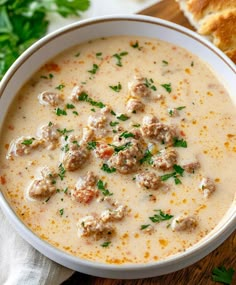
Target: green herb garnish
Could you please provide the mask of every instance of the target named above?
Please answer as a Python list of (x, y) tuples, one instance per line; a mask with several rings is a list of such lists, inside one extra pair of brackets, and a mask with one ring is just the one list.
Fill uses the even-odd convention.
[(125, 137), (123, 138), (135, 137), (134, 134), (126, 131), (124, 132), (119, 136), (120, 138)]
[(65, 127), (64, 129), (57, 129), (57, 133), (58, 132), (62, 135), (67, 135), (69, 133), (75, 131), (73, 129), (69, 130), (68, 131)]
[(112, 193), (107, 189), (105, 188), (106, 186), (106, 182), (105, 184), (102, 180), (98, 180), (97, 184), (97, 188), (101, 191), (104, 196), (110, 196), (114, 194)]
[(97, 142), (96, 141), (92, 141), (87, 143), (87, 148), (88, 150), (92, 150), (96, 149)]
[(59, 166), (59, 171), (58, 175), (62, 181), (64, 179), (66, 171), (62, 164), (62, 162)]
[(186, 141), (182, 139), (178, 139), (176, 136), (173, 140), (173, 146), (176, 147), (180, 147), (187, 148), (187, 142)]
[(74, 109), (76, 107), (72, 104), (66, 104), (66, 108), (69, 109)]
[(169, 64), (166, 60), (162, 60), (163, 65), (168, 65)]
[(35, 139), (36, 138), (32, 138), (30, 139), (25, 139), (21, 144), (28, 146), (32, 144)]
[(57, 107), (55, 111), (57, 116), (63, 116), (61, 115), (66, 116), (67, 114), (67, 112), (65, 110), (61, 109), (58, 107), (58, 109)]
[(111, 173), (116, 172), (116, 168), (112, 167), (111, 168), (106, 164), (104, 163), (101, 168), (101, 170), (106, 171), (104, 172)]
[(151, 152), (149, 152), (151, 151), (147, 149), (144, 154), (143, 158), (141, 160), (140, 158), (140, 162), (139, 160), (140, 164), (142, 164), (146, 162), (147, 163), (150, 165), (152, 165), (153, 161), (152, 160), (152, 156), (153, 156)]
[(100, 245), (103, 247), (108, 247), (111, 243), (111, 241), (107, 241), (103, 243)]
[(135, 124), (132, 126), (137, 128), (141, 126), (140, 124)]
[(153, 210), (159, 213), (155, 214), (153, 214), (155, 215), (148, 218), (154, 223), (159, 223), (163, 221), (169, 220), (174, 216), (163, 212), (163, 211), (159, 209), (160, 210)]
[(169, 84), (161, 84), (162, 87), (169, 93), (171, 93), (172, 90), (171, 83), (167, 83)]
[(63, 208), (59, 210), (60, 215), (62, 216), (64, 213), (64, 209)]
[(112, 90), (116, 92), (120, 92), (122, 88), (122, 86), (120, 82), (117, 84), (119, 85), (109, 86)]
[(131, 142), (127, 142), (126, 144), (119, 146), (117, 146), (110, 144), (114, 149), (114, 150), (117, 154), (119, 151), (122, 151), (128, 148), (132, 145)]
[(231, 284), (233, 279), (233, 275), (235, 271), (233, 268), (229, 268), (228, 270), (223, 266), (219, 267), (217, 267), (213, 269), (212, 274), (212, 280), (216, 282), (220, 282), (226, 284)]
[(141, 225), (140, 230), (143, 230), (149, 227), (151, 225), (149, 224), (144, 224), (146, 225)]
[(153, 79), (149, 79), (149, 81), (146, 77), (145, 79), (145, 86), (155, 91), (157, 90), (156, 86), (152, 84), (154, 83)]
[(181, 110), (187, 107), (185, 106), (179, 106), (181, 107), (177, 107), (176, 110)]
[(122, 65), (122, 57), (126, 56), (127, 54), (128, 56), (128, 52), (125, 51), (118, 54), (119, 53), (117, 53), (112, 56), (113, 57), (117, 59), (117, 61), (116, 65), (121, 67)]
[(56, 87), (54, 88), (56, 89), (61, 90), (66, 86), (63, 84), (61, 84)]
[(77, 116), (79, 115), (77, 111), (73, 111), (72, 113)]
[(101, 108), (105, 107), (105, 105), (101, 102), (94, 101), (93, 99), (88, 96), (89, 95), (84, 92), (83, 92), (78, 96), (78, 100), (81, 101), (87, 102), (93, 106), (95, 106)]
[(99, 69), (99, 66), (97, 64), (93, 64), (93, 68), (90, 70), (87, 71), (92, 74), (96, 74)]
[(129, 119), (129, 117), (123, 114), (119, 115), (121, 116), (117, 116), (117, 120), (118, 119), (122, 121), (125, 121)]
[(114, 122), (112, 121), (108, 124), (113, 127), (119, 124), (119, 122), (115, 121)]

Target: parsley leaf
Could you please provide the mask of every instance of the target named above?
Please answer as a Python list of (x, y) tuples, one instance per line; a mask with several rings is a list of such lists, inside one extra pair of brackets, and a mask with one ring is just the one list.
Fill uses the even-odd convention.
[(140, 230), (143, 230), (149, 227), (151, 225), (149, 224), (144, 224), (146, 225), (141, 225)]
[(70, 103), (66, 104), (66, 108), (69, 109), (74, 109), (76, 107), (72, 104), (68, 104)]
[(187, 148), (187, 142), (186, 141), (182, 139), (178, 139), (176, 136), (173, 140), (173, 146), (176, 147), (180, 147)]
[(67, 114), (67, 112), (65, 110), (61, 109), (58, 107), (58, 109), (57, 107), (55, 111), (57, 116), (62, 116), (62, 115), (66, 116)]
[(64, 179), (66, 171), (62, 164), (62, 162), (59, 166), (59, 171), (58, 175), (62, 181)]
[(90, 5), (90, 0), (72, 0), (68, 1), (64, 0), (46, 0), (36, 1), (24, 0), (20, 1), (6, 0), (2, 0), (0, 6), (0, 76), (0, 80), (11, 65), (19, 56), (21, 53), (36, 41), (46, 34), (49, 24), (50, 17), (48, 17), (47, 13), (57, 13), (64, 17), (71, 15), (80, 15), (80, 11), (84, 11), (88, 9)]
[(233, 268), (229, 268), (227, 271), (226, 268), (223, 266), (222, 266), (217, 268), (217, 267), (213, 269), (212, 274), (212, 280), (218, 282), (220, 282), (226, 284), (231, 284), (233, 277), (233, 275), (235, 271)]
[(112, 167), (111, 168), (106, 164), (104, 163), (101, 168), (101, 170), (106, 171), (104, 172), (111, 173), (116, 172), (116, 168)]
[(97, 188), (101, 191), (104, 196), (110, 196), (114, 194), (112, 193), (107, 189), (105, 188), (106, 186), (106, 182), (105, 184), (102, 180), (98, 180), (97, 184)]
[(116, 92), (120, 92), (122, 88), (122, 86), (120, 82), (117, 84), (119, 85), (109, 86), (112, 90)]
[(129, 119), (129, 117), (123, 114), (119, 115), (121, 116), (117, 116), (117, 120), (118, 119), (122, 121), (125, 121)]
[(60, 215), (62, 216), (64, 213), (64, 209), (63, 208), (59, 210)]
[(108, 124), (113, 127), (117, 125), (118, 124), (120, 123), (116, 121), (112, 122), (114, 121), (112, 121)]
[(119, 136), (120, 138), (124, 137), (125, 138), (134, 137), (134, 134), (126, 131), (124, 132)]
[(30, 139), (25, 139), (21, 144), (28, 146), (32, 144), (34, 142), (32, 141), (36, 139), (32, 138)]
[(154, 216), (149, 217), (150, 220), (155, 223), (160, 223), (162, 221), (169, 220), (174, 216), (163, 212), (163, 211), (159, 209), (160, 210), (153, 210), (157, 212), (157, 214), (154, 214)]
[(99, 108), (102, 108), (106, 106), (101, 102), (94, 101), (93, 99), (89, 97), (87, 93), (83, 92), (78, 96), (78, 100), (81, 101), (88, 102), (90, 105), (95, 106)]
[(87, 143), (87, 148), (88, 150), (92, 150), (96, 149), (97, 142), (96, 141), (92, 141)]
[(56, 87), (54, 88), (56, 89), (61, 90), (66, 86), (63, 84), (61, 84)]
[(161, 84), (162, 87), (169, 93), (171, 93), (172, 90), (171, 83), (167, 83), (169, 84)]
[(90, 70), (87, 71), (92, 74), (96, 74), (99, 69), (99, 66), (97, 64), (93, 64), (93, 68)]
[(68, 131), (65, 127), (64, 129), (57, 129), (57, 133), (58, 132), (62, 135), (67, 135), (69, 133), (75, 131), (73, 129), (69, 130)]
[(144, 83), (146, 87), (151, 89), (155, 91), (157, 90), (156, 86), (152, 84), (154, 83), (154, 82), (152, 78), (148, 80), (149, 79), (145, 78), (145, 83)]
[(153, 155), (152, 154), (149, 149), (147, 149), (144, 154), (143, 158), (141, 158), (139, 162), (141, 163), (139, 164), (142, 164), (146, 162), (147, 163), (150, 165), (153, 163), (152, 158)]
[(119, 53), (117, 53), (111, 56), (117, 59), (117, 61), (116, 65), (120, 67), (122, 67), (122, 61), (121, 61), (124, 56), (128, 55), (128, 52), (124, 51), (118, 54)]
[(100, 245), (103, 247), (108, 247), (111, 243), (111, 241), (107, 241), (103, 243)]
[(127, 142), (126, 144), (119, 146), (117, 146), (110, 144), (114, 149), (114, 150), (117, 154), (119, 151), (122, 151), (128, 148), (132, 145), (131, 142)]

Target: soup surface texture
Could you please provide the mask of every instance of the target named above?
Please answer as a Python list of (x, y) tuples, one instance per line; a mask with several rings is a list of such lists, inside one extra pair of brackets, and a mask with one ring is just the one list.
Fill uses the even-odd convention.
[(0, 149), (0, 165), (1, 189), (20, 219), (43, 240), (68, 253), (85, 259), (112, 264), (144, 263), (158, 261), (185, 250), (198, 242), (215, 228), (234, 201), (236, 178), (236, 116), (235, 107), (225, 89), (207, 66), (194, 55), (179, 47), (155, 39), (122, 36), (94, 40), (65, 51), (43, 66), (22, 88), (9, 109), (1, 132)]

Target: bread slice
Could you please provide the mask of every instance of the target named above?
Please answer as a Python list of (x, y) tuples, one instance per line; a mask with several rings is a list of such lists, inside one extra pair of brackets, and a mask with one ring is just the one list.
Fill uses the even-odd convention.
[(205, 36), (209, 39), (219, 48), (224, 52), (236, 63), (236, 0), (176, 0), (179, 4), (180, 8), (193, 26), (194, 26), (199, 34)]

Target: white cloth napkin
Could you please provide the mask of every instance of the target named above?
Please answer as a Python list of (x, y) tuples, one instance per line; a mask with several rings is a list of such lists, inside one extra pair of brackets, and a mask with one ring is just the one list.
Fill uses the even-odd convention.
[[(0, 209), (0, 285), (58, 285), (72, 275), (73, 271), (62, 266), (50, 260), (41, 254), (19, 236), (18, 234), (10, 224)], [(155, 3), (161, 1), (153, 0), (91, 0), (91, 8), (84, 14), (82, 18), (89, 18), (94, 16), (98, 16), (110, 14), (130, 13), (135, 13)], [(49, 32), (68, 24), (79, 20), (76, 18), (64, 19), (53, 16), (55, 17), (49, 20), (53, 20), (49, 30)]]

